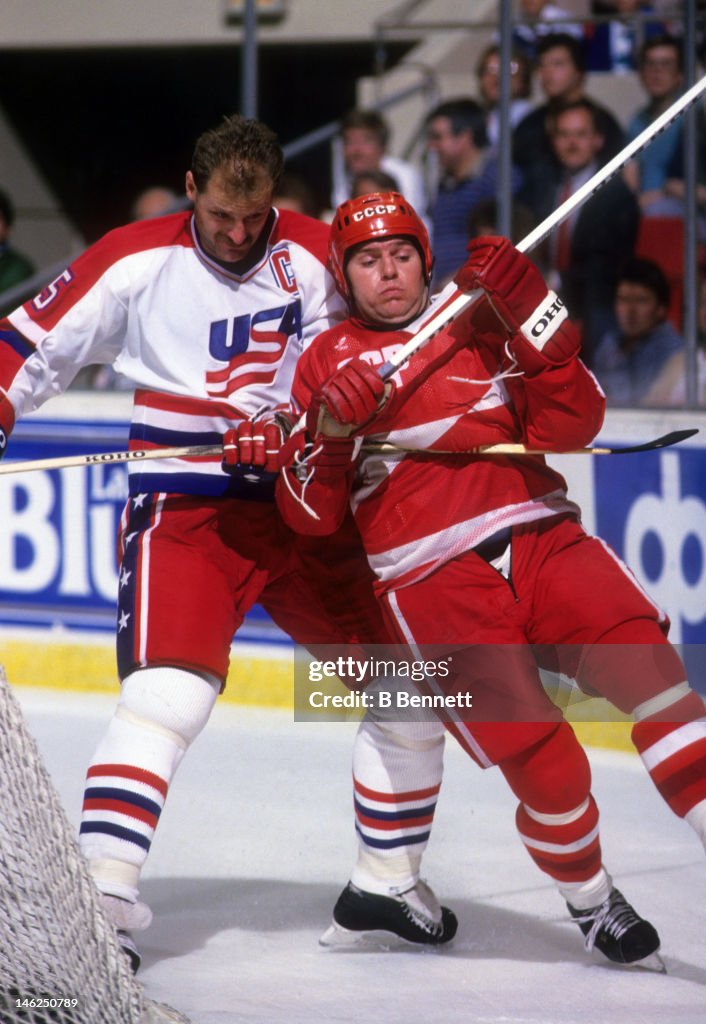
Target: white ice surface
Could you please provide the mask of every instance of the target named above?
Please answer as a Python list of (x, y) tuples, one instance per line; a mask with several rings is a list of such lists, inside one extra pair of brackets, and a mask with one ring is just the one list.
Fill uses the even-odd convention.
[[(704, 1024), (706, 1020), (706, 867), (702, 847), (689, 828), (665, 808), (636, 756), (591, 750), (595, 794), (601, 807), (604, 860), (623, 893), (660, 931), (667, 975), (614, 967), (585, 952), (577, 926), (568, 920), (559, 895), (526, 855), (514, 831), (515, 802), (496, 770), (481, 772), (450, 741), (447, 745), (446, 772), (424, 874), (460, 918), (459, 933), (451, 947), (437, 952), (330, 952), (316, 946), (352, 864), (355, 849), (351, 808), (350, 761), (354, 723), (294, 724), (290, 714), (222, 705), (185, 759), (170, 794), (144, 876), (143, 895), (156, 914), (151, 928), (138, 936), (145, 963), (140, 975), (148, 996), (179, 1008), (196, 1024), (336, 1024), (356, 1021), (410, 1024)], [(78, 823), (85, 768), (115, 702), (102, 697), (23, 690), (17, 692), (71, 821)]]

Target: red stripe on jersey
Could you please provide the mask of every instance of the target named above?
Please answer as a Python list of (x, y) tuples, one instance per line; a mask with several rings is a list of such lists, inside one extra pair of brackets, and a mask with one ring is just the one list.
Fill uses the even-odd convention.
[(2, 345), (0, 348), (0, 380), (7, 382), (13, 381), (25, 361), (17, 352), (8, 346)]
[(379, 792), (368, 788), (354, 778), (354, 790), (361, 795), (377, 802), (394, 803), (399, 803), (418, 800), (426, 800), (437, 796), (440, 789), (440, 784), (434, 787), (412, 791), (392, 793)]
[(105, 776), (111, 776), (129, 779), (146, 784), (157, 790), (166, 799), (168, 788), (167, 782), (152, 772), (133, 766), (122, 764), (100, 764), (89, 767), (87, 774), (88, 779)]
[(322, 264), (326, 265), (328, 256), (328, 243), (330, 228), (324, 222), (293, 211), (283, 210), (278, 211), (279, 215), (270, 239), (271, 245), (284, 241), (292, 241), (306, 250), (319, 260)]
[[(237, 375), (231, 380), (227, 381), (225, 385), (218, 387), (207, 382), (208, 391), (218, 397), (225, 395), (229, 395), (236, 391), (243, 389), (255, 383), (265, 384), (269, 384), (273, 382), (277, 372), (277, 368), (269, 370)], [(210, 375), (207, 372), (207, 379)]]
[[(288, 339), (286, 334), (278, 332), (268, 332), (260, 331), (254, 339), (256, 346), (261, 346), (269, 343), (277, 346), (271, 352), (262, 347), (257, 347), (233, 358), (229, 362), (227, 367), (221, 370), (207, 372), (206, 377), (208, 382), (219, 383), (227, 380), (241, 367), (255, 363), (267, 366), (278, 363), (281, 359)], [(240, 375), (237, 379), (238, 385), (245, 378)]]
[(109, 232), (82, 254), (57, 279), (53, 297), (48, 301), (54, 282), (30, 302), (25, 303), (23, 308), (29, 317), (45, 330), (50, 331), (67, 312), (94, 287), (96, 283), (118, 260), (131, 255), (153, 249), (178, 246), (194, 249), (194, 241), (190, 229), (191, 213), (187, 211), (125, 225)]
[(235, 416), (243, 416), (234, 406), (224, 402), (220, 403), (205, 399), (197, 399), (185, 396), (170, 395), (138, 388), (135, 392), (135, 408), (143, 407), (171, 413), (208, 417), (221, 416), (231, 419)]
[(127, 802), (118, 800), (102, 799), (86, 799), (83, 803), (83, 811), (96, 811), (100, 812), (111, 811), (143, 822), (153, 828), (156, 828), (159, 819), (157, 815)]

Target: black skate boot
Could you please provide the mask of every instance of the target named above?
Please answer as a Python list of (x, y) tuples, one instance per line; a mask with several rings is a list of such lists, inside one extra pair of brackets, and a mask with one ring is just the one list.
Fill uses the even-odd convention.
[(123, 930), (118, 930), (117, 933), (118, 944), (129, 960), (132, 973), (136, 974), (141, 964), (141, 955), (130, 933)]
[(440, 906), (432, 890), (422, 881), (418, 881), (414, 887), (397, 896), (385, 896), (361, 890), (349, 882), (339, 897), (333, 911), (333, 922), (319, 941), (322, 946), (329, 947), (352, 946), (370, 939), (388, 945), (391, 936), (416, 945), (441, 945), (450, 941), (456, 933), (458, 921), (450, 908)]
[(610, 961), (621, 964), (635, 964), (664, 971), (664, 965), (657, 953), (660, 945), (659, 935), (651, 923), (640, 917), (618, 889), (613, 888), (608, 898), (599, 906), (586, 910), (579, 910), (567, 903), (570, 914), (579, 926), (585, 937), (585, 947), (589, 952), (595, 947)]

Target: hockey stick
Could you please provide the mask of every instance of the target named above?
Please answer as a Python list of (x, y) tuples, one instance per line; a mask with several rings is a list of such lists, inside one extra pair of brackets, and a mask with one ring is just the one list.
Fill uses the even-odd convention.
[(126, 451), (58, 457), (20, 462), (0, 462), (0, 475), (27, 472), (35, 470), (48, 470), (84, 466), (120, 463), (154, 459), (199, 457), (216, 455), (221, 457), (223, 450), (222, 444)]
[[(580, 188), (516, 245), (516, 249), (524, 253), (530, 251), (599, 189), (660, 133), (670, 125), (691, 105), (699, 98), (706, 89), (705, 75), (599, 170)], [(379, 367), (378, 371), (383, 380), (387, 380), (417, 352), (421, 349), (444, 327), (481, 296), (483, 290), (477, 289), (470, 293), (457, 292), (437, 314), (426, 324), (393, 356)]]
[(534, 449), (520, 443), (499, 443), (491, 445), (484, 445), (465, 450), (447, 451), (432, 449), (418, 449), (405, 447), (386, 442), (366, 442), (363, 446), (363, 452), (380, 453), (412, 453), (436, 455), (564, 455), (585, 454), (598, 455), (617, 455), (637, 453), (657, 450), (675, 445), (693, 436), (699, 432), (698, 428), (691, 428), (671, 432), (653, 440), (630, 446), (615, 447), (595, 446), (564, 451), (545, 449)]
[[(0, 475), (28, 472), (36, 470), (48, 470), (97, 465), (101, 465), (170, 458), (192, 458), (222, 455), (223, 448), (221, 444), (126, 451), (50, 458), (39, 460), (0, 463)], [(392, 453), (410, 453), (440, 455), (484, 454), (488, 455), (599, 454), (623, 454), (655, 450), (674, 445), (699, 433), (697, 427), (672, 432), (654, 440), (627, 447), (593, 447), (564, 452), (542, 449), (529, 449), (524, 444), (504, 443), (482, 446), (464, 451), (448, 451), (408, 448), (388, 443), (367, 442), (362, 446), (365, 452)]]

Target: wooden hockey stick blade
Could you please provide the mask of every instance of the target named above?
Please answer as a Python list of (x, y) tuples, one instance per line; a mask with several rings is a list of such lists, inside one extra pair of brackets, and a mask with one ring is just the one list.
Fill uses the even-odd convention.
[[(706, 91), (706, 76), (703, 76), (617, 154), (595, 173), (592, 177), (516, 245), (520, 252), (528, 252), (543, 240), (559, 225), (595, 193), (658, 135), (670, 125)], [(457, 292), (430, 321), (421, 328), (393, 357), (377, 369), (383, 380), (387, 380), (446, 325), (456, 319), (461, 312), (477, 300), (481, 293), (480, 288), (470, 293)]]
[(223, 448), (221, 444), (114, 452), (49, 458), (45, 459), (14, 462), (12, 461), (0, 462), (0, 475), (6, 475), (41, 470), (48, 470), (84, 466), (122, 463), (154, 459), (202, 457), (222, 454)]
[(675, 445), (699, 433), (698, 427), (671, 432), (653, 440), (636, 445), (623, 447), (596, 446), (564, 451), (530, 448), (522, 443), (501, 443), (479, 446), (472, 449), (451, 451), (447, 450), (408, 448), (385, 442), (366, 442), (363, 446), (363, 452), (390, 453), (412, 453), (434, 455), (564, 455), (587, 454), (595, 455), (614, 454), (627, 454), (657, 450)]

